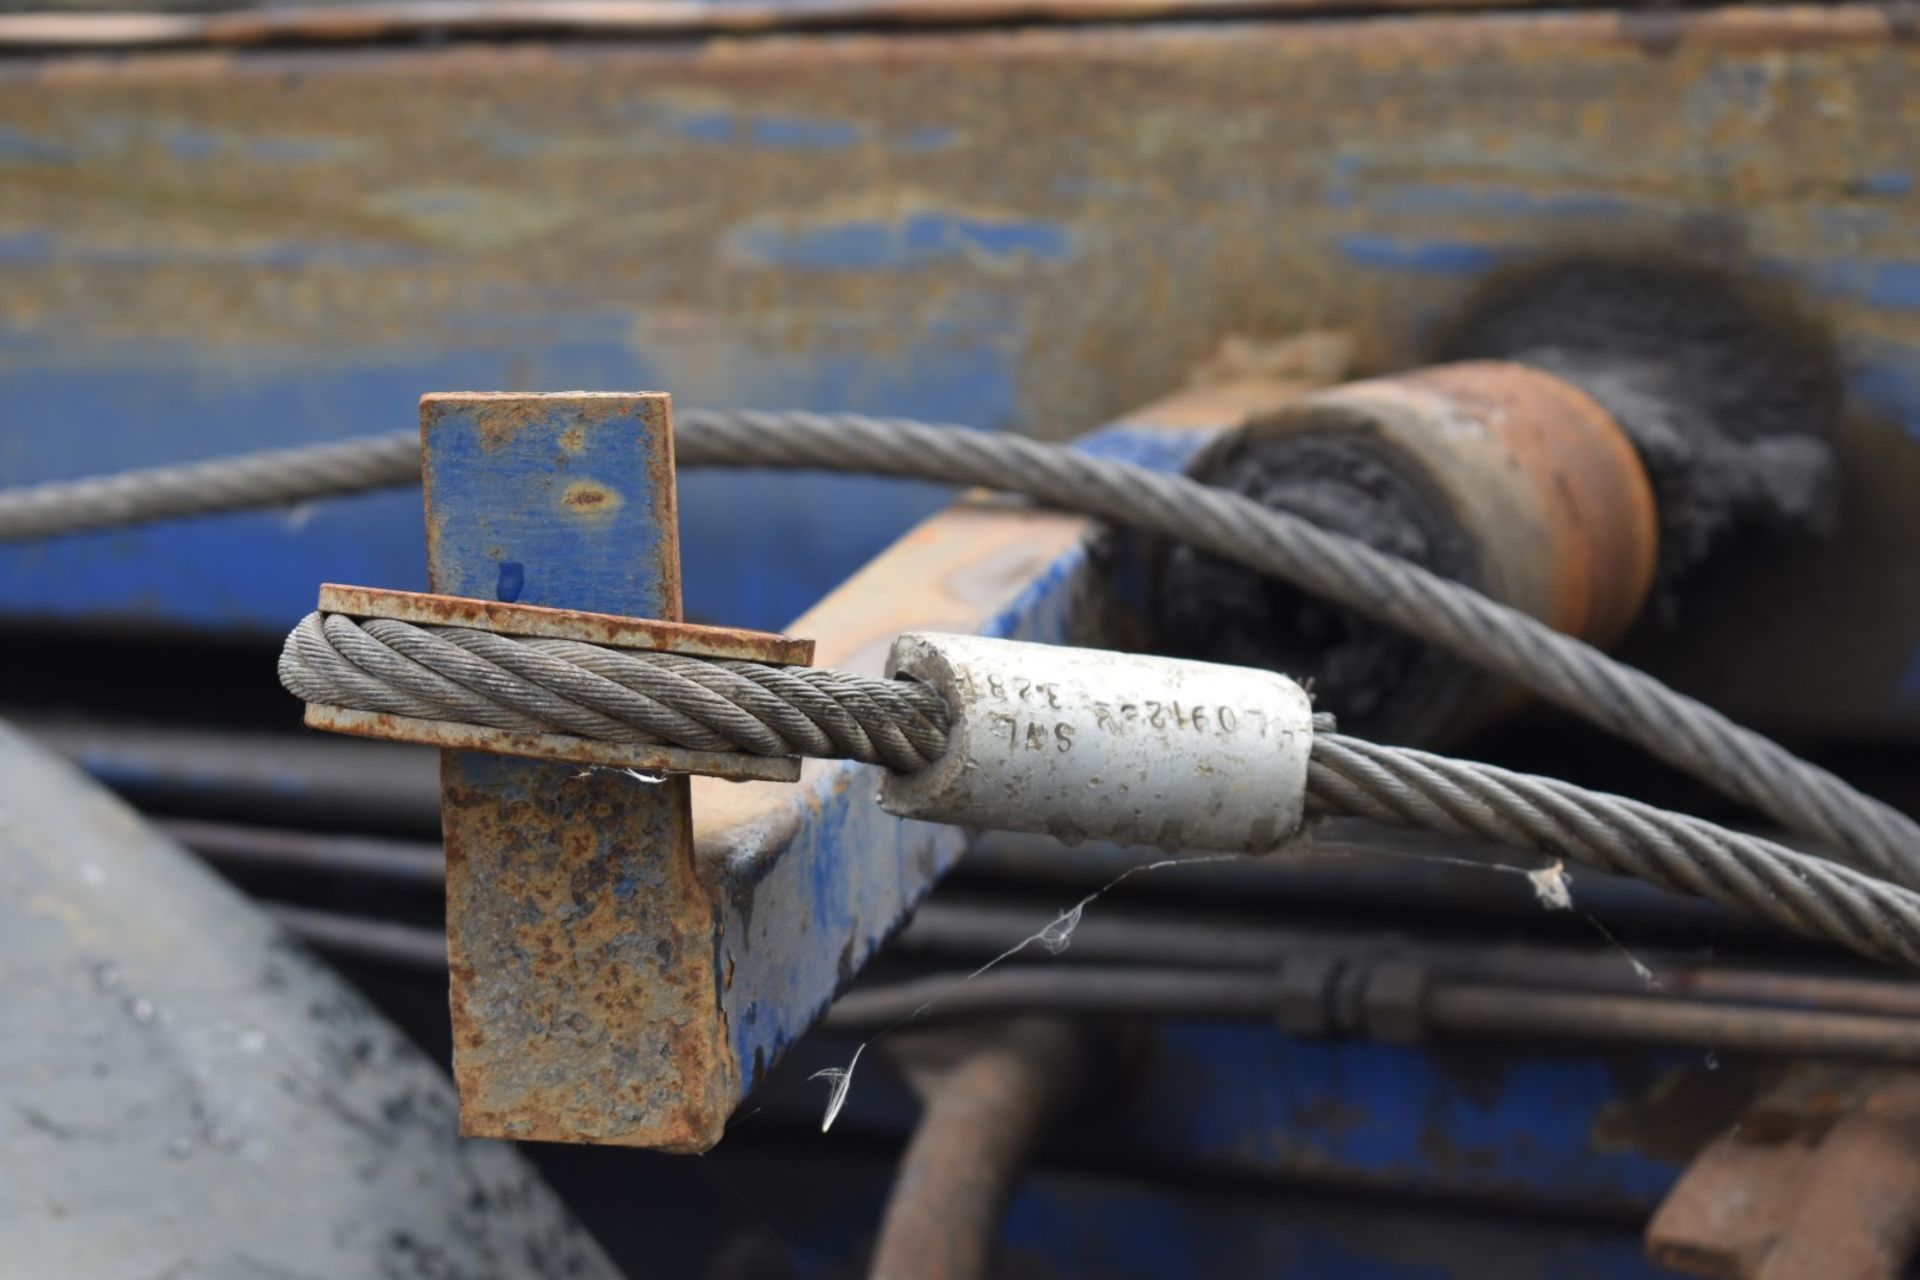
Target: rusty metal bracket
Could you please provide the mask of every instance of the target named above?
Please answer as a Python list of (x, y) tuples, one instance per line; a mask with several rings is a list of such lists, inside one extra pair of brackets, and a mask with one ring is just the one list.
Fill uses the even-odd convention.
[[(614, 770), (579, 770), (565, 743), (443, 736), (442, 776), (454, 1054), (463, 1132), (484, 1136), (702, 1150), (716, 1143), (732, 1110), (959, 856), (967, 836), (956, 828), (890, 817), (877, 807), (874, 768), (843, 761), (805, 761), (796, 787), (673, 776), (653, 786)], [(326, 598), (358, 612), (632, 643), (734, 645), (709, 630), (677, 628), (679, 575), (669, 406), (665, 395), (429, 395), (421, 410), (431, 597), (340, 590)], [(1057, 642), (1109, 642), (1103, 563), (1109, 536), (1096, 521), (976, 495), (913, 530), (793, 626), (819, 638), (822, 663), (879, 676), (894, 637), (915, 628)], [(1207, 440), (1312, 388), (1305, 382), (1256, 380), (1182, 394), (1091, 437), (1082, 446), (1165, 469), (1179, 468)], [(794, 641), (758, 636), (757, 660), (799, 661)], [(333, 720), (326, 725), (402, 737), (416, 728)], [(555, 759), (524, 760), (493, 753), (531, 746)]]
[[(463, 1131), (474, 1135), (693, 1149), (709, 1145), (733, 1097), (734, 1072), (724, 1043), (686, 1019), (706, 1017), (726, 977), (716, 941), (720, 903), (696, 871), (688, 778), (676, 775), (652, 785), (620, 772), (452, 749), (442, 753), (442, 810), (447, 862), (447, 919), (455, 1070)], [(473, 599), (680, 621), (681, 586), (670, 403), (665, 394), (432, 395), (420, 403), (430, 586), (437, 592)]]
[[(453, 596), (324, 584), (319, 591), (318, 611), (356, 618), (384, 618), (428, 626), (463, 626), (504, 635), (576, 640), (611, 647), (783, 665), (811, 665), (813, 642), (774, 634)], [(608, 743), (559, 733), (520, 732), (309, 703), (304, 717), (308, 727), (370, 738), (576, 764), (710, 776), (739, 781), (797, 782), (801, 773), (799, 759), (696, 750), (659, 744)]]

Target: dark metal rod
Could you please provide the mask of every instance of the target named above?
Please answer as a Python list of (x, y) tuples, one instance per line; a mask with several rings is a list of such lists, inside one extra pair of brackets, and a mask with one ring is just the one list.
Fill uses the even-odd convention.
[(1519, 990), (1480, 984), (1436, 985), (1428, 994), (1424, 1009), (1432, 1027), (1453, 1033), (1509, 1035), (1594, 1041), (1653, 1042), (1729, 1052), (1802, 1055), (1907, 1064), (1920, 1062), (1920, 1021), (1873, 1016), (1744, 1007), (1587, 994)]
[(330, 834), (187, 819), (156, 819), (156, 825), (202, 857), (220, 866), (365, 877), (430, 887), (445, 885), (445, 863), (441, 846), (431, 843), (352, 835)]
[[(1679, 997), (1735, 1003), (1796, 1006), (1920, 1018), (1920, 984), (1886, 979), (1767, 971), (1700, 963), (1656, 950), (1532, 942), (1445, 941), (1416, 936), (1404, 930), (1317, 927), (1114, 905), (1089, 912), (1071, 934), (1070, 961), (1188, 966), (1204, 968), (1269, 968), (1303, 956), (1328, 957), (1353, 963), (1389, 959), (1416, 964), (1441, 979), (1634, 996)], [(1034, 934), (1034, 912), (1018, 906), (935, 899), (923, 905), (892, 945), (895, 955), (974, 959), (1001, 953)]]
[(345, 956), (387, 963), (444, 975), (447, 967), (447, 954), (444, 934), (439, 930), (350, 916), (277, 903), (263, 904), (270, 915), (292, 933), (318, 947)]
[(840, 1029), (877, 1030), (913, 1022), (1018, 1012), (1139, 1017), (1193, 1017), (1217, 1019), (1263, 1020), (1273, 1017), (1278, 999), (1272, 974), (1242, 971), (1207, 971), (1078, 966), (1041, 967), (1009, 966), (969, 979), (965, 973), (941, 974), (861, 988), (843, 994), (828, 1012), (828, 1023)]
[[(1534, 1039), (1669, 1044), (1769, 1055), (1826, 1057), (1907, 1064), (1920, 1062), (1920, 1020), (1722, 1005), (1696, 1001), (1530, 990), (1484, 984), (1434, 982), (1419, 1001), (1416, 1016), (1434, 1033), (1475, 1035), (1510, 1035)], [(829, 1024), (839, 1029), (871, 1032), (909, 1023), (1021, 1012), (1266, 1021), (1277, 1014), (1276, 980), (1260, 973), (1062, 967), (1005, 967), (969, 980), (964, 974), (941, 975), (849, 992), (829, 1011)]]
[[(1920, 1020), (1903, 1017), (1724, 1004), (1650, 994), (1615, 995), (1436, 979), (1426, 989), (1420, 1016), (1436, 1033), (1510, 1035), (1544, 1039), (1669, 1044), (1782, 1056), (1816, 1056), (1908, 1064), (1920, 1062)], [(832, 1029), (870, 1033), (915, 1023), (1018, 1013), (1265, 1021), (1277, 1016), (1277, 972), (1058, 965), (1043, 968), (1008, 965), (971, 979), (960, 971), (851, 990), (830, 1008), (824, 1023)], [(445, 972), (445, 938), (435, 930), (269, 903), (269, 912), (298, 936), (335, 953), (437, 973)]]
[(206, 816), (236, 816), (283, 825), (310, 822), (317, 826), (340, 825), (344, 816), (363, 827), (439, 831), (438, 753), (430, 749), (387, 743), (189, 727), (162, 727), (113, 721), (54, 719), (29, 713), (7, 717), (100, 781), (144, 808)]

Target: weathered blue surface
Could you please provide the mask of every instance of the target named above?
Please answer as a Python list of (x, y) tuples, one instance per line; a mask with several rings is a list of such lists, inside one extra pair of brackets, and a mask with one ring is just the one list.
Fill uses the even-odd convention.
[[(598, 340), (568, 342), (529, 355), (503, 348), (458, 354), (400, 352), (335, 367), (303, 367), (294, 353), (238, 367), (207, 371), (188, 350), (126, 352), (124, 368), (66, 367), (55, 353), (15, 348), (0, 377), (7, 405), (0, 413), (0, 484), (30, 483), (407, 428), (422, 391), (526, 385), (620, 389), (661, 387), (646, 361)], [(0, 544), (0, 615), (171, 624), (210, 630), (283, 631), (312, 607), (315, 585), (330, 580), (420, 591), (427, 586), (418, 490), (411, 489), (261, 512), (227, 514), (21, 544)], [(787, 622), (946, 499), (938, 486), (856, 477), (734, 471), (686, 473), (680, 484), (687, 615), (694, 620), (772, 630)], [(822, 407), (853, 403), (891, 413), (1001, 426), (1011, 408), (989, 357), (948, 351), (902, 368), (844, 364), (810, 371), (805, 379)], [(83, 423), (68, 430), (16, 431), (15, 423)], [(800, 403), (775, 390), (762, 404)]]
[(1403, 1192), (1464, 1194), (1496, 1203), (1545, 1205), (1630, 1214), (1650, 1212), (1680, 1172), (1680, 1165), (1607, 1136), (1609, 1117), (1669, 1076), (1703, 1060), (1670, 1054), (1629, 1056), (1633, 1069), (1594, 1054), (1468, 1045), (1466, 1050), (1291, 1038), (1259, 1025), (1173, 1022), (1165, 1026), (1122, 1126), (1129, 1150), (1148, 1159), (1211, 1168), (1322, 1177), (1345, 1183), (1389, 1186)]
[[(1608, 1056), (1606, 1080), (1582, 1055), (1482, 1050), (1471, 1065), (1446, 1051), (1299, 1040), (1256, 1025), (1168, 1023), (1137, 1087), (1066, 1120), (1049, 1136), (1011, 1203), (1000, 1239), (1005, 1274), (1054, 1280), (1213, 1280), (1217, 1277), (1307, 1277), (1313, 1280), (1622, 1280), (1669, 1275), (1643, 1258), (1639, 1236), (1648, 1204), (1679, 1169), (1671, 1160), (1638, 1154), (1619, 1116), (1659, 1095), (1700, 1061), (1671, 1053), (1629, 1052)], [(741, 1189), (778, 1230), (798, 1275), (826, 1279), (864, 1251), (878, 1226), (887, 1184), (835, 1166), (880, 1141), (904, 1141), (915, 1115), (882, 1036), (871, 1044), (833, 1134), (782, 1148), (806, 1170), (837, 1170), (801, 1185), (751, 1176)], [(826, 1082), (800, 1083), (809, 1072), (846, 1062), (852, 1041), (803, 1044), (739, 1136), (748, 1137), (776, 1111), (793, 1124), (816, 1116)], [(747, 1150), (728, 1145), (715, 1158), (743, 1169)], [(1211, 1070), (1193, 1070), (1195, 1053), (1218, 1055)]]
[(672, 473), (649, 474), (649, 464), (665, 462), (671, 451), (652, 438), (656, 428), (638, 413), (613, 415), (578, 425), (557, 401), (553, 412), (516, 430), (473, 414), (474, 401), (430, 399), (421, 406), (428, 520), (429, 566), (436, 592), (463, 597), (594, 611), (645, 618), (671, 618), (679, 608), (678, 542)]

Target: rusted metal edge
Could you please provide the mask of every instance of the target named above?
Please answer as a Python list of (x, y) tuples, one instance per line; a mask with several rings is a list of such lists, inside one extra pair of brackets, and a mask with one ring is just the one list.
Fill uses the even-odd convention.
[(1528, 0), (931, 0), (814, 0), (801, 4), (772, 1), (718, 5), (692, 0), (423, 0), (417, 3), (367, 3), (219, 12), (158, 14), (136, 11), (82, 13), (36, 12), (0, 15), (0, 49), (134, 48), (362, 43), (411, 36), (519, 37), (600, 35), (633, 38), (774, 35), (797, 32), (869, 29), (960, 29), (1005, 26), (1102, 24), (1268, 17), (1336, 12), (1367, 13), (1514, 8)]
[(389, 619), (421, 625), (469, 627), (502, 635), (572, 640), (618, 648), (669, 653), (713, 659), (734, 659), (778, 665), (809, 666), (813, 662), (815, 642), (777, 634), (540, 606), (516, 604), (429, 593), (323, 584), (319, 590), (318, 610), (352, 617)]
[[(1510, 13), (1523, 9), (1529, 0), (935, 0), (822, 0), (802, 5), (763, 2), (717, 5), (681, 0), (425, 0), (421, 3), (350, 4), (197, 14), (108, 11), (89, 13), (36, 12), (0, 14), (0, 54), (66, 51), (331, 46), (432, 38), (515, 40), (549, 38), (687, 39), (708, 36), (772, 36), (824, 31), (973, 31), (1009, 27), (1104, 25), (1343, 16)], [(1913, 4), (1849, 5), (1819, 9), (1782, 4), (1721, 8), (1693, 0), (1690, 9), (1540, 15), (1539, 20), (1565, 30), (1594, 23), (1642, 28), (1657, 24), (1665, 35), (1725, 44), (1780, 37), (1799, 43), (1891, 38), (1912, 21)]]
[(802, 765), (798, 757), (760, 757), (737, 753), (708, 752), (655, 744), (625, 744), (601, 742), (560, 734), (516, 732), (452, 722), (440, 722), (384, 713), (373, 713), (319, 704), (307, 704), (304, 724), (311, 728), (375, 739), (591, 766), (705, 776), (737, 781), (798, 782)]

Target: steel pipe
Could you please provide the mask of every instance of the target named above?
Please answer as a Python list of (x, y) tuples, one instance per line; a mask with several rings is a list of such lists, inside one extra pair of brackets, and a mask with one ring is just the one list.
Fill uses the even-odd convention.
[(981, 1280), (988, 1275), (1005, 1207), (1033, 1147), (1048, 1124), (1080, 1093), (1089, 1062), (1083, 1033), (1058, 1021), (1030, 1018), (1011, 1023), (931, 1081), (924, 1114), (910, 1142), (890, 1192), (869, 1275), (872, 1280)]

